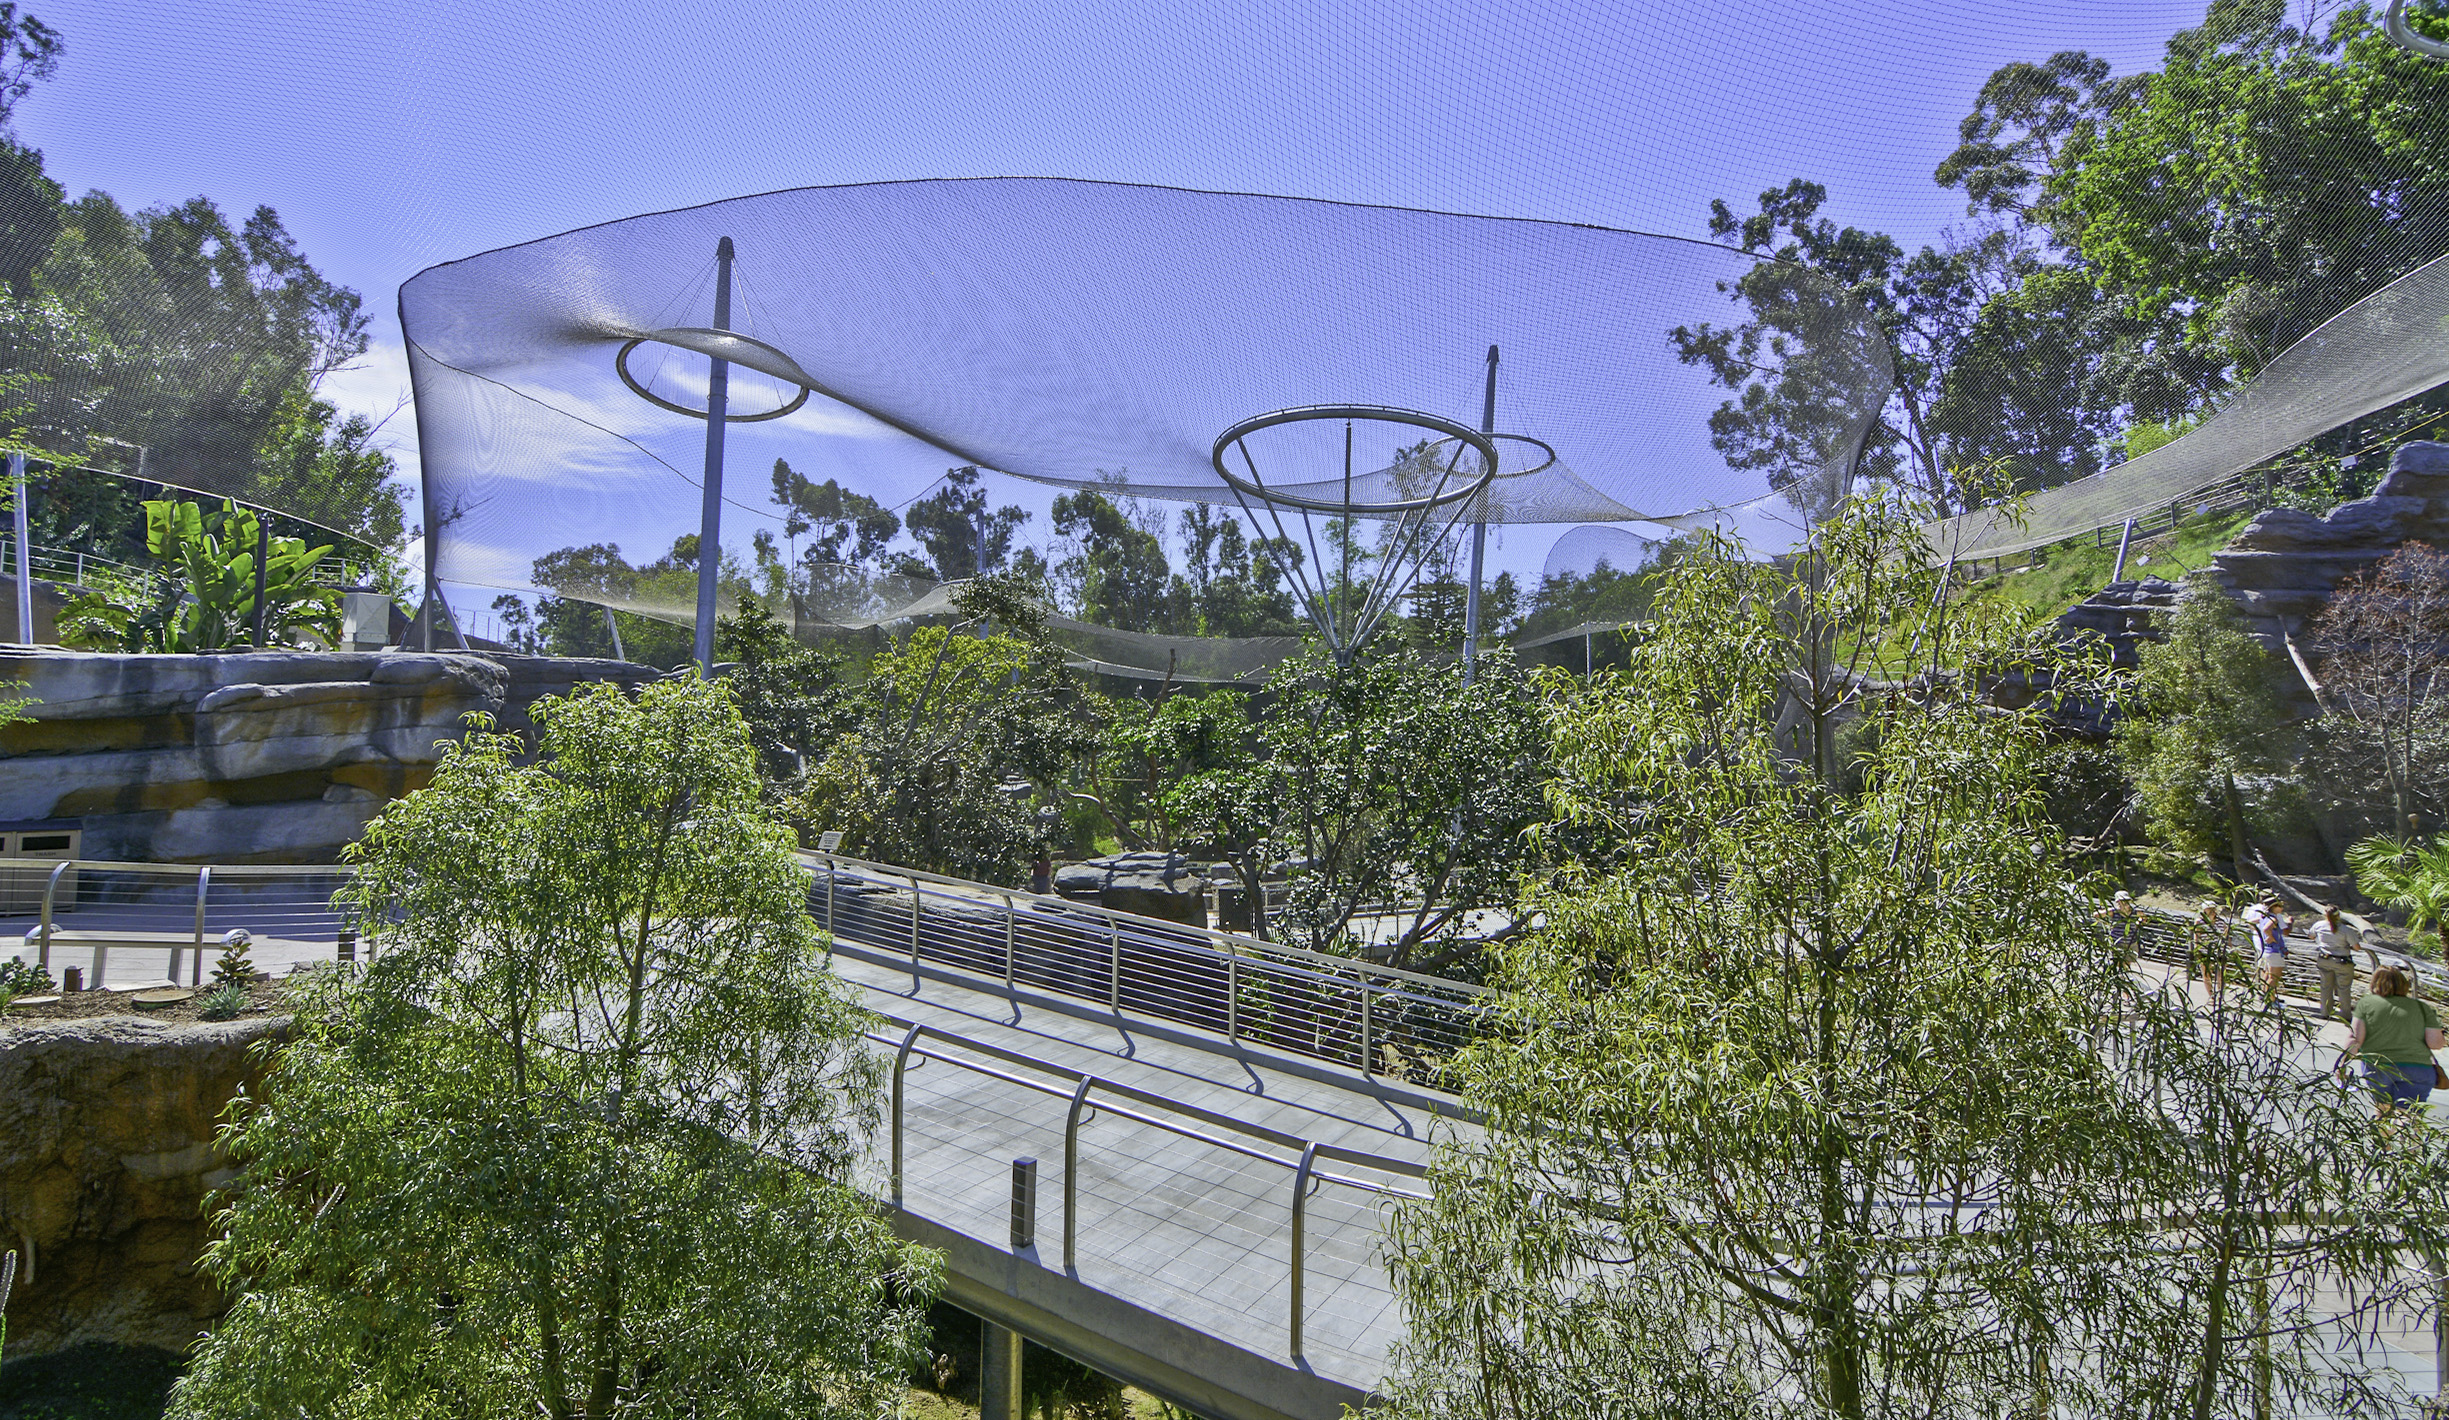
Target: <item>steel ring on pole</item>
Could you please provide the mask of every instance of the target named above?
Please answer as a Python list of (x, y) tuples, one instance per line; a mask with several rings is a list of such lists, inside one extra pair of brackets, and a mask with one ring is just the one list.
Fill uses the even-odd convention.
[[(1237, 491), (1275, 505), (1342, 516), (1349, 510), (1397, 514), (1443, 507), (1475, 496), (1496, 476), (1498, 455), (1490, 436), (1444, 417), (1387, 406), (1363, 405), (1315, 405), (1283, 409), (1247, 418), (1224, 430), (1212, 447), (1211, 462), (1216, 474)], [(1226, 451), (1254, 432), (1285, 424), (1336, 420), (1366, 421), (1399, 424), (1424, 429), (1447, 440), (1458, 440), (1482, 455), (1480, 472), (1460, 485), (1416, 498), (1378, 502), (1313, 498), (1268, 488), (1255, 477), (1237, 473), (1227, 466)]]
[(761, 422), (786, 416), (805, 404), (814, 387), (787, 354), (771, 345), (736, 332), (694, 328), (675, 328), (632, 338), (622, 345), (615, 358), (616, 373), (635, 395), (663, 409), (701, 420), (708, 418), (707, 411), (676, 403), (652, 392), (631, 373), (628, 362), (632, 352), (642, 344), (653, 342), (717, 358), (782, 379), (797, 386), (797, 393), (786, 403), (774, 409), (752, 414), (725, 414), (725, 422)]
[(1531, 453), (1527, 456), (1524, 467), (1500, 467), (1496, 475), (1497, 479), (1512, 479), (1544, 471), (1556, 464), (1557, 452), (1545, 441), (1529, 435), (1502, 433), (1488, 433), (1483, 436), (1499, 445), (1520, 444), (1529, 446)]
[(2406, 17), (2407, 0), (2391, 0), (2384, 18), (2384, 31), (2388, 38), (2400, 48), (2419, 55), (2436, 59), (2449, 59), (2449, 44), (2434, 40), (2416, 31)]

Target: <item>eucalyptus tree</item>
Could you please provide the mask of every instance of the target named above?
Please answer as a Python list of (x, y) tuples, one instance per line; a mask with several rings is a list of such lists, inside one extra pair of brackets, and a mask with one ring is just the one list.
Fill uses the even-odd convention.
[(1701, 1417), (2208, 1416), (2403, 1402), (2385, 1370), (2330, 1361), (2430, 1290), (2444, 1211), (2421, 1182), (2444, 1152), (2428, 1126), (2376, 1136), (2367, 1109), (2294, 1060), (2306, 1029), (2244, 992), (2205, 1011), (2140, 989), (2098, 935), (2047, 807), (2048, 701), (2009, 709), (1984, 692), (2013, 671), (2053, 678), (2057, 694), (2099, 694), (2105, 665), (2063, 650), (2037, 614), (1960, 597), (1899, 502), (1844, 504), (1797, 559), (1762, 565), (1708, 542), (1670, 568), (1626, 672), (1547, 680), (1555, 878), (1524, 905), (1537, 929), (1495, 948), (1488, 1029), (1452, 1066), (1486, 1130), (1448, 1141), (1432, 1173), (1434, 1199), (1399, 1214), (1390, 1257), (1411, 1330), (1389, 1408), (1419, 1417)]
[(2294, 672), (2253, 638), (2236, 603), (2206, 574), (2191, 579), (2163, 638), (2141, 644), (2134, 692), (2125, 697), (2115, 739), (2116, 750), (2133, 780), (2152, 835), (2172, 848), (2208, 859), (2224, 845), (2237, 882), (2249, 881), (2248, 805), (2242, 783), (2284, 771), (2292, 765), (2296, 723), (2277, 690)]
[(260, 1092), (235, 1104), (221, 1144), (238, 1163), (204, 1265), (235, 1300), (175, 1392), (173, 1414), (222, 1417), (514, 1415), (871, 1417), (889, 1410), (922, 1346), (935, 1257), (900, 1241), (850, 1184), (854, 1137), (876, 1117), (880, 1067), (860, 1044), (865, 1018), (826, 970), (788, 833), (761, 809), (751, 747), (725, 687), (676, 677), (627, 698), (608, 685), (537, 705), (542, 758), (481, 725), (445, 753), (430, 787), (389, 807), (359, 844), (347, 905), (381, 932), (365, 974), (315, 977)]

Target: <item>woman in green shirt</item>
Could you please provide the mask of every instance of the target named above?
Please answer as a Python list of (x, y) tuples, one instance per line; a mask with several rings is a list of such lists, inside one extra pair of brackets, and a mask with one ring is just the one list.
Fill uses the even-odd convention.
[(2410, 974), (2401, 968), (2387, 965), (2374, 972), (2371, 991), (2360, 998), (2353, 1009), (2349, 1043), (2334, 1072), (2343, 1079), (2348, 1058), (2366, 1055), (2366, 1081), (2381, 1115), (2387, 1116), (2397, 1107), (2425, 1102), (2434, 1086), (2435, 1066), (2431, 1052), (2446, 1045), (2440, 1012), (2429, 1003), (2412, 997)]

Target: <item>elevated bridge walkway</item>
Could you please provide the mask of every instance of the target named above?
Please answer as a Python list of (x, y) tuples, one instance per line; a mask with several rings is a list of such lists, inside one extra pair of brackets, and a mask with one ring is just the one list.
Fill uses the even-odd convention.
[[(858, 1177), (905, 1236), (946, 1253), (947, 1301), (1214, 1420), (1333, 1420), (1383, 1379), (1402, 1326), (1381, 1254), (1391, 1209), (1424, 1193), (1423, 1169), (1439, 1131), (1473, 1126), (1437, 1083), (1483, 1000), (1477, 988), (1085, 905), (838, 857), (808, 854), (811, 914), (833, 934), (833, 968), (882, 1022), (870, 1039), (891, 1065), (891, 1112), (867, 1146)], [(0, 951), (85, 970), (88, 983), (120, 989), (197, 979), (228, 928), (248, 929), (257, 968), (276, 973), (369, 950), (330, 902), (346, 868), (244, 869), (89, 863), (53, 875), (43, 902), (0, 920)], [(1015, 1231), (1014, 1160), (1036, 1159), (1037, 1195)]]

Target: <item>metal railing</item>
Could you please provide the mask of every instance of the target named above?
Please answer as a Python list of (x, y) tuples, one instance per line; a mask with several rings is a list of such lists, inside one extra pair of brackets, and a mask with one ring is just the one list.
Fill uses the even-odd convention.
[[(112, 952), (168, 952), (168, 969), (160, 979), (201, 985), (206, 951), (220, 948), (222, 935), (236, 927), (252, 937), (251, 950), (296, 957), (302, 949), (319, 960), (328, 947), (333, 961), (355, 960), (360, 943), (356, 922), (332, 902), (334, 892), (355, 870), (348, 866), (238, 865), (192, 866), (92, 860), (51, 862), (28, 946), (38, 947), (38, 965), (50, 973), (54, 955), (89, 950), (85, 989), (106, 989)], [(67, 928), (62, 914), (75, 912), (78, 926)]]
[[(1104, 1113), (1289, 1170), (1289, 1355), (1302, 1356), (1308, 1203), (1320, 1185), (1335, 1184), (1389, 1197), (1426, 1201), (1430, 1195), (1392, 1183), (1326, 1171), (1321, 1162), (1340, 1162), (1401, 1178), (1426, 1179), (1423, 1164), (1320, 1142), (1173, 1099), (1117, 1081), (886, 1014), (902, 1034), (868, 1033), (868, 1039), (896, 1050), (890, 1080), (890, 1200), (897, 1208), (904, 1205), (905, 1078), (913, 1059), (935, 1061), (1068, 1103), (1063, 1136), (1062, 1265), (1066, 1274), (1077, 1275), (1080, 1228), (1078, 1213), (1082, 1126)], [(1030, 1073), (1018, 1073), (922, 1044), (929, 1039)]]
[[(101, 571), (150, 589), (155, 596), (185, 586), (179, 577), (163, 568), (142, 566), (79, 550), (50, 548), (34, 542), (29, 549), (30, 568), (37, 579), (60, 586), (83, 588), (90, 574)], [(343, 587), (356, 585), (373, 574), (372, 564), (363, 560), (351, 560), (336, 553), (319, 560), (309, 572), (309, 580), (324, 586)], [(15, 565), (14, 535), (0, 534), (0, 569), (13, 576)]]
[[(2144, 907), (2136, 912), (2134, 944), (2137, 957), (2188, 972), (2193, 968), (2194, 916)], [(2434, 999), (2449, 999), (2449, 966), (2409, 956), (2398, 949), (2368, 942), (2356, 948), (2358, 977), (2368, 980), (2374, 964), (2398, 963), (2412, 968), (2426, 994)], [(2282, 988), (2294, 994), (2318, 996), (2320, 987), (2313, 946), (2308, 936), (2291, 934)], [(2259, 966), (2259, 951), (2234, 913), (2223, 911), (2223, 947), (2229, 959), (2229, 978), (2242, 982)], [(2301, 929), (2316, 919), (2298, 914), (2294, 924)], [(2105, 936), (2109, 925), (2105, 915), (2100, 926)]]
[(865, 948), (880, 963), (930, 964), (1001, 981), (1006, 991), (1025, 986), (1102, 1004), (1115, 1014), (1134, 1014), (1220, 1033), (1230, 1041), (1264, 1045), (1420, 1085), (1443, 1088), (1447, 1061), (1475, 1035), (1492, 995), (1485, 988), (1371, 963), (1284, 947), (1235, 934), (835, 855), (801, 854), (815, 879), (811, 909), (835, 941)]

